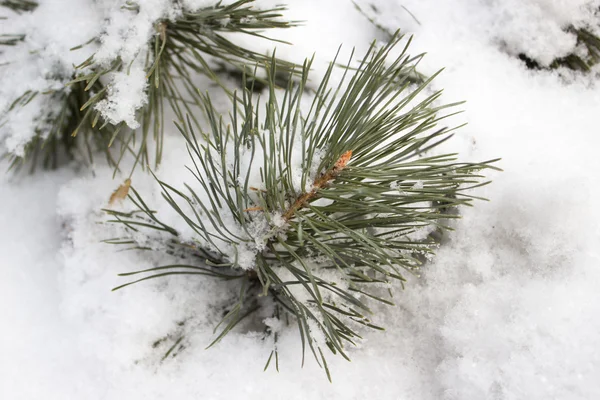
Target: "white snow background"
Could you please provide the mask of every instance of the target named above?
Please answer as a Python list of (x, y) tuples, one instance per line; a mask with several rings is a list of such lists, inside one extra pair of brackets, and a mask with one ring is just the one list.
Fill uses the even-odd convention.
[[(444, 102), (466, 100), (463, 113), (453, 118), (453, 125), (468, 122), (447, 146), (469, 161), (502, 157), (500, 173), (487, 173), (494, 182), (474, 194), (491, 199), (466, 210), (454, 233), (419, 279), (412, 278), (404, 291), (396, 293), (397, 307), (380, 309), (386, 332), (369, 331), (360, 348), (348, 350), (353, 362), (328, 356), (333, 384), (307, 354), (307, 364), (300, 369), (300, 345), (295, 327), (281, 333), (279, 371), (262, 369), (272, 346), (257, 333), (232, 332), (214, 348), (206, 350), (218, 312), (217, 305), (228, 296), (226, 285), (207, 279), (174, 279), (136, 285), (114, 293), (109, 289), (125, 282), (116, 274), (148, 267), (137, 252), (122, 252), (99, 241), (108, 238), (100, 210), (123, 177), (112, 180), (109, 168), (98, 165), (94, 171), (72, 167), (25, 176), (0, 175), (0, 399), (132, 399), (600, 399), (600, 218), (599, 139), (600, 93), (598, 76), (529, 70), (514, 55), (524, 51), (545, 62), (570, 52), (575, 39), (561, 30), (567, 23), (587, 23), (599, 1), (569, 0), (374, 0), (358, 2), (367, 10), (369, 2), (378, 5), (383, 26), (415, 34), (410, 53), (428, 52), (419, 69), (428, 75), (446, 67), (433, 85), (444, 90)], [(299, 62), (316, 52), (315, 80), (342, 43), (346, 54), (355, 46), (359, 55), (381, 34), (348, 0), (288, 0), (287, 19), (305, 21), (303, 26), (270, 34), (292, 42), (293, 46), (278, 45), (277, 56)], [(41, 1), (51, 14), (36, 13), (40, 36), (57, 41), (45, 57), (75, 44), (63, 28), (71, 15), (90, 19), (87, 29), (93, 32), (98, 22), (84, 1)], [(160, 363), (161, 353), (151, 346), (157, 339), (177, 329), (177, 322), (193, 314), (194, 328), (184, 352)], [(167, 181), (180, 179), (187, 155), (175, 132), (167, 138), (164, 161), (157, 174)], [(134, 186), (159, 200), (151, 178), (139, 170), (133, 178)], [(264, 49), (272, 43), (249, 43)], [(258, 1), (258, 5), (281, 3), (277, 1)]]

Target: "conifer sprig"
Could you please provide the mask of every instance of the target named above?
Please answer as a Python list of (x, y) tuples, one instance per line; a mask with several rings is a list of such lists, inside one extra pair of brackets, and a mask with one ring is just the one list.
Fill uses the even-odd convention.
[[(178, 246), (196, 257), (196, 264), (167, 266), (138, 271), (150, 279), (176, 274), (224, 275), (242, 281), (239, 300), (227, 316), (215, 342), (232, 329), (253, 308), (245, 307), (252, 297), (251, 287), (260, 285), (260, 294), (274, 301), (276, 310), (294, 317), (303, 343), (330, 375), (323, 351), (325, 347), (347, 359), (346, 345), (355, 344), (363, 328), (383, 329), (370, 320), (374, 302), (393, 304), (383, 288), (420, 268), (422, 254), (431, 254), (437, 245), (427, 238), (427, 231), (450, 229), (446, 221), (457, 216), (443, 211), (449, 207), (470, 205), (474, 197), (467, 191), (483, 184), (479, 171), (489, 168), (495, 160), (481, 163), (456, 162), (456, 154), (434, 154), (430, 151), (451, 136), (452, 129), (436, 127), (456, 104), (439, 105), (440, 92), (424, 95), (432, 78), (417, 86), (409, 78), (423, 55), (412, 57), (407, 54), (408, 44), (390, 63), (391, 53), (403, 38), (397, 33), (386, 46), (372, 45), (357, 68), (347, 64), (343, 80), (333, 87), (330, 83), (335, 63), (331, 63), (307, 111), (302, 106), (311, 61), (304, 62), (299, 83), (291, 80), (282, 94), (275, 89), (276, 62), (268, 70), (269, 94), (264, 102), (254, 100), (249, 89), (233, 102), (229, 122), (217, 113), (207, 95), (200, 96), (208, 124), (199, 137), (190, 118), (178, 125), (188, 144), (192, 179), (183, 191), (159, 179), (164, 199), (194, 232), (194, 238), (183, 238), (176, 229), (161, 220), (135, 189), (129, 197), (135, 209), (131, 212), (108, 210), (113, 222), (125, 225), (130, 230), (171, 234), (168, 247)], [(115, 241), (136, 245), (133, 236)]]

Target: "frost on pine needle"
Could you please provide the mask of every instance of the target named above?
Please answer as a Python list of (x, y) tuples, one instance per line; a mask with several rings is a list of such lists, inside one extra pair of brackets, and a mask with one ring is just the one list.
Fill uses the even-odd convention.
[[(414, 273), (436, 246), (429, 233), (449, 228), (447, 220), (458, 216), (445, 210), (470, 204), (474, 198), (467, 191), (483, 184), (479, 171), (491, 167), (492, 161), (481, 163), (459, 163), (454, 154), (433, 154), (432, 149), (451, 137), (451, 129), (436, 127), (454, 104), (439, 105), (440, 92), (424, 95), (430, 80), (415, 86), (409, 78), (422, 56), (409, 57), (406, 46), (390, 63), (388, 57), (403, 38), (397, 34), (383, 48), (373, 44), (355, 69), (349, 61), (339, 86), (330, 85), (333, 62), (316, 90), (312, 104), (306, 110), (301, 107), (311, 62), (305, 62), (297, 84), (291, 80), (281, 96), (275, 86), (276, 62), (268, 71), (268, 93), (264, 101), (255, 100), (248, 89), (234, 99), (228, 120), (217, 113), (207, 95), (200, 98), (208, 126), (197, 133), (190, 115), (185, 126), (178, 126), (188, 144), (191, 179), (182, 189), (158, 179), (164, 201), (177, 212), (180, 221), (167, 224), (133, 187), (130, 196), (132, 211), (107, 210), (112, 222), (124, 225), (132, 238), (143, 231), (148, 237), (170, 235), (169, 243), (177, 245), (193, 263), (165, 266), (138, 272), (143, 278), (123, 285), (173, 274), (198, 274), (239, 281), (240, 297), (217, 330), (216, 343), (256, 307), (256, 296), (272, 301), (275, 312), (287, 315), (298, 327), (303, 345), (328, 372), (323, 348), (348, 359), (345, 346), (357, 344), (365, 328), (384, 329), (371, 323), (372, 302), (393, 304), (389, 284), (395, 280), (403, 282), (405, 273)], [(182, 235), (176, 225), (191, 227), (192, 235)]]

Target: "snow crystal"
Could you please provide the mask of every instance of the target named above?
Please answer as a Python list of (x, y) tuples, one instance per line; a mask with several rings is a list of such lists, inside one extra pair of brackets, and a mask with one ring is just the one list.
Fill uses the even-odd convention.
[(237, 265), (244, 270), (250, 270), (255, 268), (256, 262), (256, 253), (260, 247), (264, 247), (264, 242), (263, 244), (258, 238), (256, 242), (256, 247), (250, 245), (246, 243), (242, 243), (239, 245), (235, 246), (236, 257)]
[(272, 333), (278, 333), (282, 331), (285, 326), (285, 324), (281, 320), (277, 318), (271, 317), (272, 318), (267, 318), (263, 320), (263, 323), (270, 329)]
[(279, 213), (273, 213), (271, 216), (273, 225), (278, 228), (283, 228), (286, 226), (287, 222), (285, 218)]
[(146, 0), (139, 3), (137, 12), (124, 8), (119, 4), (110, 12), (104, 34), (100, 38), (101, 44), (93, 59), (101, 65), (108, 66), (119, 57), (125, 65), (129, 65), (141, 53), (145, 51), (152, 36), (156, 34), (155, 23), (164, 18), (175, 17), (171, 0)]
[(412, 187), (412, 189), (418, 190), (423, 189), (423, 181), (419, 181), (421, 180), (417, 181), (416, 181)]
[(136, 118), (136, 111), (142, 107), (147, 101), (145, 91), (147, 84), (144, 68), (138, 67), (126, 72), (115, 72), (111, 83), (107, 90), (108, 95), (106, 99), (99, 101), (95, 107), (101, 114), (104, 118), (113, 124), (117, 124), (123, 121), (132, 129), (139, 128), (139, 123)]

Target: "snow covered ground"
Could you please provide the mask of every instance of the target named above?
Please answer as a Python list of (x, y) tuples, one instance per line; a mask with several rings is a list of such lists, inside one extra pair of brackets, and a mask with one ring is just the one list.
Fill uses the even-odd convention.
[[(449, 243), (440, 249), (435, 260), (396, 297), (398, 306), (381, 310), (386, 332), (369, 331), (360, 348), (349, 350), (352, 362), (329, 356), (333, 384), (311, 359), (300, 369), (300, 345), (295, 327), (281, 333), (279, 371), (262, 369), (271, 348), (257, 333), (233, 332), (214, 348), (206, 350), (225, 288), (209, 279), (170, 279), (152, 284), (142, 284), (114, 293), (109, 289), (124, 282), (116, 274), (143, 268), (144, 258), (135, 252), (122, 252), (100, 241), (107, 238), (106, 227), (97, 224), (109, 195), (124, 178), (111, 179), (110, 170), (99, 165), (94, 172), (72, 167), (26, 176), (0, 175), (0, 398), (5, 399), (464, 399), (600, 399), (600, 211), (599, 150), (600, 82), (597, 76), (529, 70), (514, 56), (524, 51), (544, 63), (571, 50), (575, 40), (560, 29), (566, 24), (587, 22), (599, 1), (571, 0), (374, 0), (358, 2), (366, 10), (375, 3), (383, 26), (415, 33), (411, 53), (428, 52), (419, 69), (429, 75), (445, 67), (433, 85), (444, 90), (444, 102), (466, 100), (465, 112), (453, 118), (452, 125), (468, 122), (447, 146), (471, 161), (502, 157), (503, 172), (488, 173), (493, 182), (475, 193), (492, 200), (466, 210)], [(298, 61), (317, 52), (315, 72), (317, 76), (340, 45), (363, 53), (372, 39), (384, 37), (348, 0), (288, 0), (288, 19), (305, 20), (304, 26), (272, 34), (295, 45), (278, 47), (278, 56)], [(187, 157), (174, 131), (166, 145), (160, 176), (177, 177)], [(164, 347), (174, 336), (152, 348), (156, 340), (179, 330), (181, 321), (194, 328), (186, 338), (186, 349), (177, 356), (161, 362)], [(138, 171), (133, 179), (137, 187), (152, 187), (151, 178)], [(69, 2), (46, 1), (52, 7), (64, 7)]]

